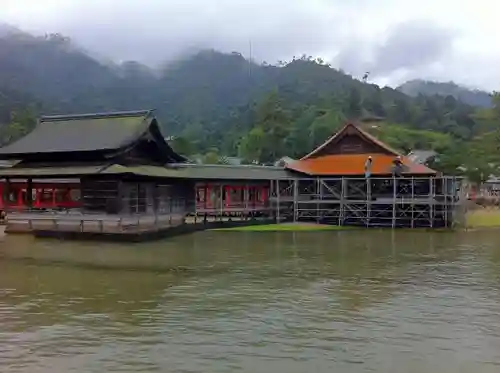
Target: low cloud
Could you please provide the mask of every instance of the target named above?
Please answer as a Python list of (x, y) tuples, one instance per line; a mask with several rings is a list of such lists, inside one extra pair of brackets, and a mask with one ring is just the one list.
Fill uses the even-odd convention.
[[(108, 57), (116, 61), (133, 60), (155, 66), (197, 49), (212, 48), (227, 52), (237, 51), (260, 61), (275, 62), (304, 54), (322, 57), (358, 77), (369, 70), (373, 79), (390, 83), (407, 76), (428, 78), (464, 80), (458, 73), (477, 65), (482, 69), (477, 75), (478, 84), (490, 84), (500, 77), (497, 67), (498, 60), (490, 48), (500, 29), (500, 24), (494, 22), (494, 9), (500, 10), (500, 6), (495, 0), (477, 0), (475, 6), (450, 0), (421, 0), (416, 4), (397, 0), (256, 0), (249, 2), (226, 0), (88, 0), (4, 0), (0, 19), (35, 33), (60, 32), (70, 37), (86, 49), (102, 57)], [(487, 15), (480, 9), (493, 9)], [(489, 17), (489, 22), (482, 21), (483, 17)], [(453, 65), (442, 68), (445, 62)], [(475, 79), (472, 73), (467, 79)]]

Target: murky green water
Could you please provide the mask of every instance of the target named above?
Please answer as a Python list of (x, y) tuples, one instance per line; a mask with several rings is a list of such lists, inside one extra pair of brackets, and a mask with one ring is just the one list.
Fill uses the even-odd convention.
[(0, 244), (0, 372), (192, 372), (215, 373), (230, 372), (273, 373), (316, 372), (445, 373), (468, 372), (475, 373), (500, 372), (500, 232), (460, 233), (348, 231), (343, 232), (263, 233), (206, 232), (162, 242), (124, 246), (89, 243), (68, 243), (7, 236)]

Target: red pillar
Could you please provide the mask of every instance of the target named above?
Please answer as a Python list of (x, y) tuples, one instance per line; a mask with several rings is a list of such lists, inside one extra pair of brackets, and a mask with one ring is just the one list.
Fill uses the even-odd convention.
[(40, 189), (36, 188), (35, 191), (35, 196), (34, 207), (40, 207), (40, 197), (43, 192), (43, 189)]
[(53, 208), (56, 207), (56, 190), (55, 185), (52, 189), (52, 206)]
[(224, 189), (225, 191), (225, 198), (226, 196), (225, 202), (225, 206), (228, 207), (230, 206), (231, 202), (231, 193), (232, 187), (228, 185), (226, 185)]
[(207, 195), (205, 207), (208, 208), (212, 208), (213, 206), (212, 207), (211, 190), (211, 185), (207, 184), (206, 189), (206, 195)]

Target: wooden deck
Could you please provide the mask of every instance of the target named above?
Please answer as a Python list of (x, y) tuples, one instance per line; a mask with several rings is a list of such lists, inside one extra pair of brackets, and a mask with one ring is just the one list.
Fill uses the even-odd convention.
[(29, 233), (37, 231), (70, 232), (90, 233), (99, 234), (135, 234), (144, 232), (157, 231), (179, 226), (184, 223), (185, 215), (181, 214), (158, 215), (118, 216), (93, 214), (33, 213), (13, 213), (9, 215), (5, 230), (6, 233)]

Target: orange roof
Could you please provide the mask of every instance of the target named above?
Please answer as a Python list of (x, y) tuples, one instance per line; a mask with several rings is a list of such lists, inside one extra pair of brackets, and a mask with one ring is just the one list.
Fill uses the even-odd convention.
[[(370, 154), (339, 154), (337, 155), (329, 155), (306, 159), (305, 157), (297, 161), (289, 163), (285, 168), (295, 171), (311, 175), (364, 175), (365, 171), (365, 162)], [(371, 175), (384, 175), (391, 174), (394, 158), (393, 156), (382, 154), (371, 154), (372, 160)], [(407, 167), (403, 173), (410, 174), (432, 175), (437, 172), (423, 165), (412, 162), (406, 157), (401, 157), (403, 165)]]
[(330, 144), (338, 141), (351, 129), (355, 130), (360, 137), (378, 146), (382, 149), (391, 154), (395, 156), (400, 155), (397, 151), (393, 149), (370, 134), (357, 126), (353, 122), (349, 122), (334, 135), (328, 139), (321, 145), (305, 156), (300, 159), (305, 160), (310, 158), (314, 156), (321, 150)]

